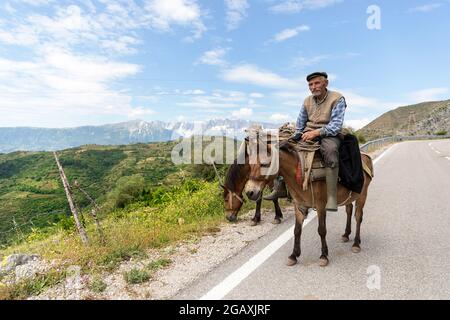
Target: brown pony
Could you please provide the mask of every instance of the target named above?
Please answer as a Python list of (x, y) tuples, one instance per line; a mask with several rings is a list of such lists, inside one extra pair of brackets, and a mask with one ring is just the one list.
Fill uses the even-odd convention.
[[(244, 202), (244, 199), (242, 194), (250, 174), (250, 167), (248, 163), (244, 164), (238, 164), (236, 159), (228, 170), (225, 180), (225, 184), (221, 185), (224, 190), (223, 195), (225, 211), (225, 215), (228, 221), (232, 222), (237, 219), (237, 215), (241, 208)], [(252, 219), (252, 226), (256, 226), (261, 220), (261, 212), (262, 196), (256, 199), (256, 209), (254, 217)], [(283, 216), (282, 212), (277, 199), (273, 200), (275, 211), (275, 216), (272, 223), (279, 224)], [(273, 182), (269, 182), (268, 186), (273, 188)]]
[[(245, 190), (249, 199), (258, 199), (265, 186), (275, 178), (276, 174), (270, 176), (262, 175), (261, 170), (268, 166), (273, 167), (275, 162), (278, 168), (276, 173), (283, 176), (295, 205), (295, 213), (294, 246), (292, 254), (289, 256), (287, 264), (289, 266), (295, 265), (301, 253), (300, 244), (302, 229), (302, 224), (308, 213), (308, 209), (313, 208), (317, 209), (318, 223), (318, 232), (321, 238), (322, 248), (321, 247), (320, 266), (325, 266), (329, 264), (328, 255), (328, 249), (326, 239), (326, 214), (327, 190), (325, 181), (313, 181), (306, 191), (298, 183), (296, 179), (296, 172), (298, 165), (298, 155), (287, 142), (280, 142), (280, 148), (274, 149), (274, 145), (269, 142), (262, 142), (267, 144), (267, 148), (271, 163), (269, 164), (260, 161), (258, 156), (255, 164), (248, 164), (250, 168), (250, 176)], [(356, 209), (355, 216), (357, 225), (356, 228), (356, 233), (352, 249), (354, 253), (360, 252), (360, 229), (363, 218), (363, 208), (367, 197), (368, 187), (373, 177), (364, 171), (364, 183), (363, 188), (360, 194), (352, 192), (338, 183), (337, 196), (339, 206), (346, 206), (347, 218), (345, 233), (342, 237), (343, 242), (348, 242), (351, 231), (351, 221), (353, 206), (352, 202), (356, 202)], [(362, 161), (369, 169), (373, 174), (373, 166), (371, 158), (365, 154), (361, 154)], [(278, 150), (278, 155), (272, 150)]]

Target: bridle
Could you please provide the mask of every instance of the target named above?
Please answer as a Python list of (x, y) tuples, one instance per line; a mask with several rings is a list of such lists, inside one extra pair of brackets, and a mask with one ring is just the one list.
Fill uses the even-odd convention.
[(226, 186), (222, 186), (228, 191), (228, 196), (229, 200), (227, 201), (231, 201), (231, 208), (233, 205), (233, 198), (234, 198), (238, 199), (243, 205), (244, 201), (243, 198), (239, 196), (239, 195), (225, 187)]
[(249, 180), (259, 181), (260, 182), (264, 182), (268, 180), (262, 176), (251, 176), (250, 175)]
[(214, 160), (210, 163), (212, 164), (215, 171), (217, 178), (218, 176), (220, 186), (227, 191), (228, 191), (229, 202), (231, 202), (231, 208), (233, 205), (233, 198), (235, 198), (239, 200), (242, 204), (244, 203), (244, 199), (235, 192), (231, 190), (223, 184), (218, 173)]

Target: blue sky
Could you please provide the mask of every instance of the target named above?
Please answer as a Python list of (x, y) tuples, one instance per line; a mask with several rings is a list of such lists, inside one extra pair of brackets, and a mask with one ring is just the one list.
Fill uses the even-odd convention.
[(426, 101), (450, 98), (450, 0), (394, 0), (376, 1), (353, 0), (83, 0), (76, 1), (37, 0), (5, 0), (0, 3), (0, 126), (64, 127), (103, 124), (137, 119), (171, 121), (185, 120), (189, 121), (219, 118), (248, 119), (270, 122), (295, 121), (302, 102), (308, 93), (305, 77), (308, 73), (319, 70), (330, 73), (330, 88), (342, 92), (347, 99), (346, 124), (358, 128), (385, 112), (399, 106)]

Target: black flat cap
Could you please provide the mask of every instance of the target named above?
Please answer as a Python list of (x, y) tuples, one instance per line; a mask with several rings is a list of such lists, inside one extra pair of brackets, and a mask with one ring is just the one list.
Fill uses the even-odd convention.
[(327, 80), (328, 78), (328, 74), (325, 72), (315, 72), (313, 73), (308, 75), (306, 79), (307, 79), (308, 83), (311, 79), (321, 76), (322, 76), (326, 78)]

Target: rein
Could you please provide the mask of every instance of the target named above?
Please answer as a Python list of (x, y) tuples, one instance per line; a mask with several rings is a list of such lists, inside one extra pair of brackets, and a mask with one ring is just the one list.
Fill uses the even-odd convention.
[(243, 205), (244, 201), (239, 195), (238, 195), (234, 192), (230, 191), (227, 187), (227, 189), (229, 193), (229, 201), (231, 201), (231, 207), (233, 203), (233, 197), (237, 198)]

